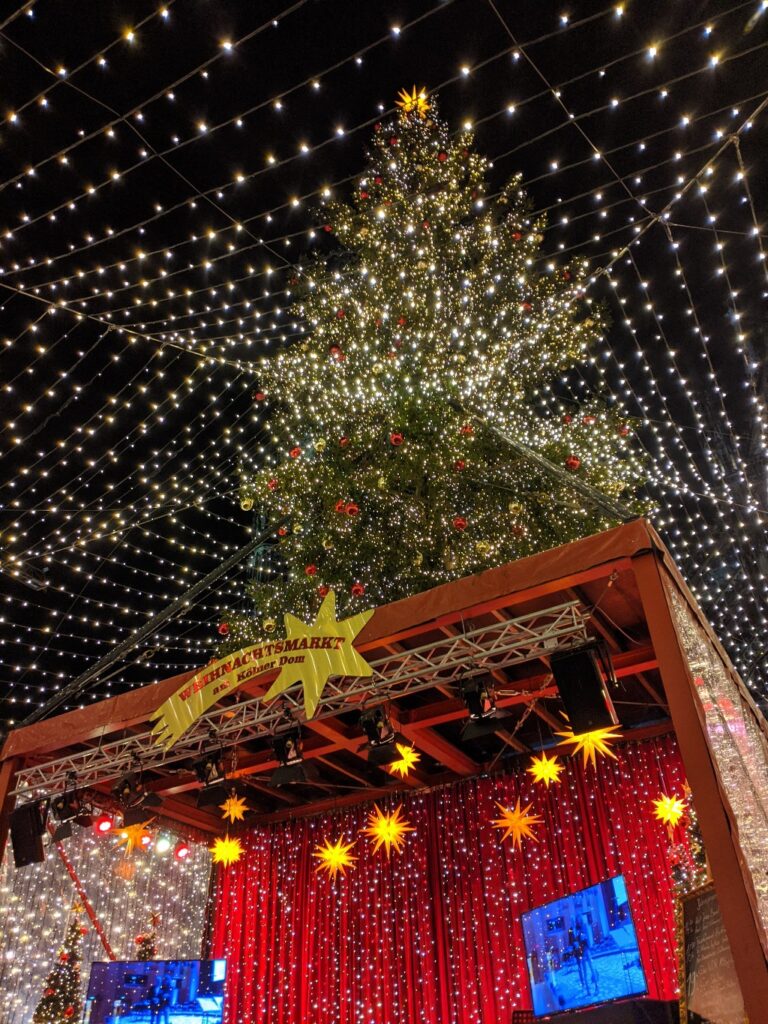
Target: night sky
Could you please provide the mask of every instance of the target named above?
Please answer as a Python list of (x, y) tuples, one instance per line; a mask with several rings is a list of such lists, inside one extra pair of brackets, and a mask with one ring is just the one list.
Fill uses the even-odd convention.
[[(17, 723), (247, 540), (260, 523), (238, 506), (237, 467), (241, 451), (252, 460), (269, 440), (268, 424), (251, 399), (257, 379), (252, 360), (301, 335), (285, 292), (294, 267), (313, 248), (334, 246), (316, 227), (318, 192), (328, 186), (343, 195), (364, 167), (366, 141), (403, 86), (437, 90), (441, 114), (457, 129), (467, 120), (476, 126), (478, 148), (493, 158), (494, 189), (519, 169), (537, 211), (547, 211), (546, 259), (561, 263), (580, 252), (591, 261), (593, 297), (606, 305), (612, 323), (591, 361), (558, 384), (564, 402), (595, 388), (639, 419), (637, 442), (650, 456), (652, 518), (740, 670), (761, 700), (766, 685), (766, 368), (768, 268), (764, 259), (768, 122), (768, 10), (762, 4), (649, 0), (617, 4), (452, 0), (364, 4), (352, 0), (116, 2), (40, 0), (0, 11), (0, 384), (0, 570), (0, 716)], [(196, 667), (213, 652), (222, 606), (248, 607), (241, 595), (250, 567), (242, 565), (82, 695), (77, 705)]]

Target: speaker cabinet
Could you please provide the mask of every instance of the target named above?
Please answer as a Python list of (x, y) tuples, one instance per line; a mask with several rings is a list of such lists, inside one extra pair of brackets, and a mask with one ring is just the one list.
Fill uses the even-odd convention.
[(608, 679), (613, 678), (609, 659), (598, 642), (572, 651), (567, 651), (554, 654), (550, 660), (552, 672), (574, 733), (579, 734), (618, 724), (618, 719), (604, 680), (604, 672)]
[(18, 868), (45, 861), (45, 854), (43, 840), (45, 829), (46, 810), (45, 805), (37, 802), (31, 802), (23, 805), (15, 809), (10, 816), (10, 832), (15, 865)]

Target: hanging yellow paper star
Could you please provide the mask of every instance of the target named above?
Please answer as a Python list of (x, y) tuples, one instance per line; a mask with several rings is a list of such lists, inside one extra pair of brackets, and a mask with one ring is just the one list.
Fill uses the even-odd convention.
[(401, 89), (398, 95), (401, 98), (396, 101), (396, 106), (401, 109), (402, 114), (407, 115), (414, 112), (421, 118), (425, 118), (430, 106), (427, 97), (426, 89), (423, 86), (419, 91), (414, 84), (412, 94), (405, 89)]
[(364, 834), (374, 839), (374, 853), (384, 846), (388, 858), (393, 847), (398, 854), (404, 845), (406, 833), (416, 831), (405, 818), (401, 817), (402, 805), (398, 805), (394, 812), (387, 814), (381, 811), (377, 804), (374, 804), (374, 811), (368, 814), (368, 827), (363, 830)]
[(557, 757), (548, 758), (546, 752), (542, 752), (540, 757), (533, 757), (530, 766), (526, 769), (533, 777), (536, 782), (543, 782), (548, 789), (551, 783), (558, 783), (560, 774), (564, 769), (564, 765), (559, 761)]
[[(272, 699), (299, 681), (303, 682), (305, 712), (307, 719), (312, 718), (327, 681), (332, 676), (368, 677), (372, 675), (373, 669), (354, 649), (351, 643), (373, 615), (372, 608), (337, 623), (334, 591), (330, 591), (324, 599), (313, 624), (307, 625), (289, 613), (284, 616), (286, 635), (284, 650), (297, 651), (294, 662), (283, 665), (281, 672), (264, 697), (264, 701)], [(311, 638), (318, 638), (320, 643), (310, 648)]]
[(151, 834), (148, 829), (151, 819), (142, 823), (126, 826), (121, 829), (118, 834), (118, 845), (125, 846), (124, 852), (127, 857), (134, 849), (146, 850), (151, 842)]
[(543, 819), (537, 815), (529, 813), (533, 804), (529, 804), (522, 809), (519, 796), (515, 806), (512, 810), (497, 802), (497, 806), (502, 813), (502, 817), (493, 821), (494, 828), (505, 829), (505, 834), (501, 837), (501, 843), (511, 835), (513, 848), (516, 846), (521, 847), (523, 838), (529, 838), (538, 841), (533, 830), (533, 826), (541, 824)]
[(556, 735), (563, 737), (565, 743), (573, 744), (574, 748), (571, 753), (575, 756), (578, 752), (582, 751), (584, 768), (591, 761), (592, 765), (596, 768), (596, 759), (598, 754), (617, 759), (609, 745), (621, 738), (619, 725), (599, 729), (575, 735), (570, 727)]
[(319, 845), (315, 847), (314, 856), (319, 860), (318, 871), (326, 871), (330, 878), (335, 878), (338, 873), (345, 874), (345, 868), (353, 868), (357, 859), (349, 853), (355, 844), (354, 840), (346, 845), (340, 837), (335, 843), (331, 843), (327, 838), (323, 846)]
[(239, 838), (230, 838), (228, 834), (223, 837), (217, 837), (214, 841), (214, 843), (210, 850), (214, 864), (221, 864), (226, 867), (239, 861), (243, 854), (243, 848)]
[(239, 820), (244, 820), (245, 813), (248, 809), (245, 798), (233, 794), (225, 800), (223, 804), (219, 806), (222, 811), (222, 819), (228, 819), (232, 824)]
[(685, 804), (683, 800), (676, 796), (668, 796), (662, 793), (658, 798), (653, 801), (655, 809), (655, 817), (660, 821), (671, 829), (677, 825), (685, 812)]
[(393, 774), (399, 774), (402, 779), (406, 778), (409, 772), (416, 764), (420, 759), (420, 753), (412, 746), (409, 747), (400, 743), (396, 743), (396, 748), (400, 755), (399, 759), (392, 762), (389, 766), (389, 771)]

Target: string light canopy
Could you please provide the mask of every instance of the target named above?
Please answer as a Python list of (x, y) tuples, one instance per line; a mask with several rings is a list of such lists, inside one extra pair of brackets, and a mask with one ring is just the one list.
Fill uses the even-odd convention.
[[(295, 314), (299, 275), (313, 254), (333, 255), (338, 244), (311, 213), (323, 203), (349, 199), (365, 162), (364, 149), (377, 125), (409, 107), (427, 118), (435, 92), (454, 137), (472, 132), (476, 151), (488, 155), (491, 192), (519, 171), (537, 217), (547, 217), (535, 271), (555, 276), (576, 255), (586, 260), (586, 296), (605, 311), (604, 328), (582, 361), (534, 396), (543, 415), (570, 416), (587, 395), (597, 393), (633, 424), (632, 446), (650, 465), (646, 493), (654, 522), (757, 698), (765, 693), (766, 514), (765, 201), (757, 188), (766, 149), (768, 15), (762, 2), (652, 7), (610, 3), (596, 10), (506, 12), (489, 0), (405, 1), (395, 23), (385, 6), (355, 18), (305, 2), (262, 4), (257, 11), (227, 2), (196, 12), (175, 3), (137, 5), (130, 26), (115, 1), (105, 0), (74, 33), (64, 11), (44, 1), (19, 6), (0, 27), (5, 104), (0, 125), (0, 355), (5, 361), (0, 439), (3, 714), (14, 725), (266, 526), (257, 507), (240, 501), (238, 469), (267, 466), (275, 443), (261, 384), (261, 359), (306, 337), (310, 326)], [(236, 567), (72, 702), (72, 707), (200, 666), (220, 641), (225, 608), (249, 614), (248, 585), (274, 577), (274, 561), (263, 551)], [(269, 55), (269, 85), (252, 71)]]

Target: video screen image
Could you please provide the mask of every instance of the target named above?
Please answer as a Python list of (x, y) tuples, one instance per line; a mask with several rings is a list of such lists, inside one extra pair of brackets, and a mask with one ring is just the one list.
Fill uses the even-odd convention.
[(620, 875), (524, 913), (522, 921), (534, 1015), (540, 1016), (645, 994), (647, 987), (623, 876)]
[(92, 966), (83, 1020), (83, 1024), (222, 1024), (226, 960), (182, 960), (178, 961), (136, 961), (96, 962)]

